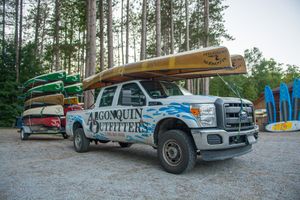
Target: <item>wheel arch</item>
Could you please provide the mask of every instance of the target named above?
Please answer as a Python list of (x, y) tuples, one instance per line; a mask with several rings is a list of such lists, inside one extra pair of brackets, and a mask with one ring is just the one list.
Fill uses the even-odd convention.
[(160, 120), (157, 124), (155, 128), (153, 137), (155, 146), (156, 145), (158, 145), (158, 143), (159, 135), (163, 134), (166, 131), (174, 129), (182, 130), (183, 131), (193, 139), (192, 135), (190, 130), (191, 124), (181, 119), (173, 117), (168, 117), (170, 118), (165, 118)]

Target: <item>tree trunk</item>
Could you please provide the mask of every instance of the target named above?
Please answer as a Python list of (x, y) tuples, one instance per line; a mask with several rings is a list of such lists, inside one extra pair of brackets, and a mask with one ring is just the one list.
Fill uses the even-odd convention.
[(55, 62), (55, 70), (57, 71), (61, 69), (60, 59), (59, 44), (60, 26), (60, 0), (55, 0), (55, 28), (54, 32), (55, 44), (54, 48)]
[[(186, 51), (189, 51), (190, 48), (189, 43), (189, 18), (188, 5), (189, 5), (187, 0), (185, 0), (185, 13), (186, 29), (186, 38), (185, 36), (186, 44)], [(191, 92), (193, 92), (193, 81), (191, 80), (187, 80), (187, 89)]]
[(141, 45), (140, 56), (140, 60), (144, 60), (146, 57), (146, 36), (147, 28), (146, 30), (147, 14), (147, 0), (143, 0), (142, 11), (142, 23), (141, 40)]
[[(74, 32), (73, 27), (74, 29), (74, 22), (72, 17), (69, 19), (71, 20), (70, 23), (70, 33), (69, 40), (69, 44), (72, 48), (73, 42), (73, 38)], [(72, 54), (69, 52), (68, 55), (68, 74), (71, 74), (71, 67), (72, 69), (71, 58)]]
[(156, 55), (158, 58), (161, 54), (161, 10), (160, 12), (161, 8), (161, 2), (160, 0), (156, 0)]
[(2, 15), (3, 19), (2, 21), (3, 25), (2, 23), (3, 28), (2, 33), (3, 31), (2, 40), (2, 54), (3, 62), (6, 63), (4, 62), (5, 56), (5, 22), (6, 24), (5, 20), (6, 10), (5, 11), (6, 7), (6, 0), (3, 0), (3, 13)]
[[(85, 76), (86, 78), (90, 76), (95, 74), (96, 56), (96, 0), (88, 0), (88, 11), (87, 15), (89, 19), (88, 22), (87, 27), (88, 25), (88, 31), (87, 36), (89, 39), (87, 45), (87, 53), (88, 57)], [(91, 107), (94, 103), (94, 90), (90, 90), (85, 92), (85, 108), (87, 109)]]
[(113, 41), (112, 24), (112, 0), (107, 0), (108, 4), (107, 22), (107, 30), (108, 50), (108, 68), (112, 68), (114, 64), (113, 57)]
[(136, 56), (136, 41), (135, 34), (133, 38), (134, 42), (134, 62), (136, 62), (137, 61)]
[(123, 18), (123, 14), (124, 4), (124, 0), (121, 0), (121, 51), (122, 61), (122, 65), (124, 65), (124, 47), (123, 43), (124, 45), (123, 38), (123, 23), (124, 25)]
[(170, 24), (171, 28), (170, 35), (171, 42), (170, 40), (171, 46), (171, 54), (174, 54), (174, 18), (173, 20), (174, 5), (173, 0), (170, 0)]
[(19, 0), (14, 1), (16, 2), (15, 9), (15, 54), (16, 52), (15, 60), (16, 76), (16, 82), (19, 83), (20, 64), (19, 59), (19, 40), (18, 33), (19, 35), (18, 29), (19, 31), (18, 27), (19, 23), (18, 19), (19, 15)]
[(101, 0), (99, 2), (99, 10), (100, 14), (99, 19), (100, 31), (99, 35), (100, 43), (100, 53), (99, 51), (100, 57), (100, 71), (103, 71), (104, 69), (104, 34), (103, 36), (104, 28), (104, 12), (103, 1)]
[(20, 13), (19, 17), (20, 15), (19, 28), (19, 36), (18, 55), (19, 53), (18, 58), (19, 62), (18, 66), (19, 64), (19, 68), (18, 71), (19, 69), (18, 80), (16, 81), (19, 81), (20, 68), (20, 64), (22, 55), (21, 56), (22, 48), (22, 33), (23, 29), (22, 31), (23, 25), (23, 0), (20, 0)]
[(126, 65), (129, 61), (129, 0), (127, 0), (127, 4), (126, 7), (127, 5), (126, 12), (126, 61), (125, 59)]
[(39, 45), (38, 42), (39, 44), (38, 38), (39, 40), (39, 35), (40, 19), (40, 1), (42, 0), (38, 0), (37, 3), (37, 12), (35, 18), (35, 33), (34, 37), (35, 47), (35, 54), (39, 61), (39, 54), (38, 49)]
[[(209, 45), (209, 0), (204, 0), (204, 27), (205, 35), (204, 33), (205, 38), (204, 43), (204, 47), (208, 47)], [(207, 95), (209, 95), (209, 78), (203, 78), (202, 81), (202, 94)]]
[(43, 19), (42, 32), (41, 42), (39, 43), (41, 43), (40, 46), (40, 54), (43, 54), (44, 44), (45, 37), (46, 31), (45, 32), (46, 27), (45, 29), (46, 25), (47, 11), (44, 11)]

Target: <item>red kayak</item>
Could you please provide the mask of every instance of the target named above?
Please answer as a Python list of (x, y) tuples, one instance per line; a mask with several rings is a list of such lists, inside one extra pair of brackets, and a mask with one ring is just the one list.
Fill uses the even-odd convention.
[(28, 117), (30, 118), (25, 118), (24, 120), (24, 124), (27, 126), (34, 126), (38, 125), (48, 127), (55, 127), (60, 128), (61, 126), (61, 121), (59, 117), (46, 117), (38, 118), (34, 118)]

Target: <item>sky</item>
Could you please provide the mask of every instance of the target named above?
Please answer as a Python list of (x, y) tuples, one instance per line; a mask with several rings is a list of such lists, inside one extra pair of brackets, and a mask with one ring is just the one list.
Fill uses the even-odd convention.
[(232, 41), (224, 41), (223, 45), (227, 47), (232, 54), (243, 54), (245, 49), (249, 49), (257, 46), (263, 54), (264, 57), (269, 58), (274, 58), (278, 63), (293, 64), (300, 67), (300, 0), (225, 0), (225, 4), (230, 6), (225, 12), (225, 27), (228, 31), (229, 34), (233, 36), (236, 39)]

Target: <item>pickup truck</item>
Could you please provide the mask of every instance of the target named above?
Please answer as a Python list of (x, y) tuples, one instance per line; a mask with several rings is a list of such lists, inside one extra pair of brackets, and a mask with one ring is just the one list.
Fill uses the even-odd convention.
[(95, 143), (118, 142), (121, 147), (129, 147), (134, 143), (139, 143), (151, 145), (157, 150), (159, 160), (161, 165), (167, 172), (177, 174), (192, 169), (196, 161), (197, 155), (201, 155), (202, 159), (207, 161), (228, 159), (248, 153), (252, 150), (252, 144), (256, 143), (258, 138), (258, 127), (255, 123), (253, 104), (247, 100), (238, 98), (224, 97), (193, 95), (173, 82), (152, 80), (133, 80), (108, 86), (101, 88), (93, 109), (68, 112), (66, 118), (66, 133), (73, 137), (74, 148), (78, 152), (86, 152), (91, 142)]

